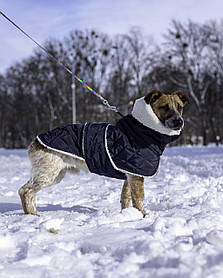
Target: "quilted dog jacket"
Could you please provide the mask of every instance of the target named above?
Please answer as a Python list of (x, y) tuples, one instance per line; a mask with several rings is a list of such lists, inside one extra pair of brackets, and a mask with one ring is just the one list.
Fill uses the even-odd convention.
[[(134, 106), (132, 115), (128, 115), (119, 120), (116, 125), (111, 125), (107, 123), (86, 123), (85, 125), (77, 124), (72, 124), (65, 126), (59, 127), (50, 131), (40, 134), (37, 138), (39, 142), (48, 148), (85, 160), (90, 172), (109, 177), (120, 179), (126, 179), (126, 174), (133, 174), (139, 176), (153, 176), (158, 170), (160, 158), (167, 144), (177, 139), (180, 135), (180, 131), (174, 132), (171, 130), (166, 132), (162, 130), (162, 133), (149, 127), (146, 121), (142, 120), (143, 116), (137, 115), (137, 109), (134, 108), (141, 105), (142, 101), (140, 98), (140, 102)], [(153, 124), (149, 123), (153, 128)], [(170, 131), (171, 135), (168, 134)]]

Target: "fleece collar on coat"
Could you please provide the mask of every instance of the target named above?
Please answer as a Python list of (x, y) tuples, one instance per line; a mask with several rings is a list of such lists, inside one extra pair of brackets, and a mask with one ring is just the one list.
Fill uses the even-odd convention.
[(173, 130), (169, 128), (165, 127), (156, 115), (153, 110), (151, 106), (145, 102), (144, 97), (141, 98), (136, 100), (133, 107), (132, 114), (133, 117), (145, 126), (162, 134), (169, 135), (169, 136), (180, 135), (182, 129), (178, 130)]

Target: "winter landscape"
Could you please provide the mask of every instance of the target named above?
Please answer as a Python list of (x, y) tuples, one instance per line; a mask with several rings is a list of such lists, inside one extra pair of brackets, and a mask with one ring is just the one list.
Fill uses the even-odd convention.
[[(17, 1), (0, 0), (0, 216), (0, 278), (201, 278), (223, 278), (223, 99), (222, 95), (223, 81), (223, 22), (222, 18), (223, 0), (153, 1), (132, 0), (38, 1), (21, 0)], [(83, 172), (75, 176), (67, 174), (61, 183), (41, 190), (37, 196), (37, 208), (41, 217), (24, 214), (18, 193), (19, 188), (27, 182), (30, 177), (31, 166), (26, 149), (33, 137), (46, 131), (70, 123), (103, 122), (114, 124), (124, 115), (132, 113), (135, 100), (147, 95), (153, 89), (159, 90), (145, 102), (156, 107), (153, 111), (164, 127), (174, 115), (179, 116), (171, 122), (183, 126), (182, 111), (185, 124), (182, 135), (174, 146), (166, 148), (161, 158), (159, 174), (154, 177), (145, 179), (145, 207), (147, 214), (145, 218), (132, 206), (121, 211), (120, 198), (123, 181)], [(162, 94), (173, 94), (161, 105), (155, 104)], [(142, 135), (137, 132), (137, 139), (143, 140)], [(152, 117), (143, 117), (144, 123)], [(173, 130), (180, 130), (176, 125)]]
[(28, 215), (24, 215), (17, 192), (20, 186), (28, 180), (31, 167), (25, 150), (10, 150), (0, 149), (0, 277), (22, 278), (69, 277), (120, 277), (183, 278), (187, 277), (194, 278), (219, 278), (223, 276), (223, 147), (212, 147), (177, 147), (167, 148), (162, 156), (160, 171), (156, 178), (145, 180), (145, 207), (148, 214), (144, 219), (136, 209), (131, 208), (120, 211), (120, 203), (121, 181), (102, 177), (92, 174), (82, 173), (76, 176), (69, 175), (59, 184), (41, 191), (38, 195), (37, 201), (40, 217)]

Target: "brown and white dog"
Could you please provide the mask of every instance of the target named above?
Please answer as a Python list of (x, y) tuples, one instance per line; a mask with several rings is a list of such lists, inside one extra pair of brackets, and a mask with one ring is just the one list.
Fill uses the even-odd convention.
[[(61, 152), (58, 152), (48, 148), (40, 143), (36, 138), (29, 147), (28, 153), (32, 166), (32, 175), (29, 181), (19, 189), (19, 193), (24, 211), (25, 214), (39, 215), (36, 209), (36, 193), (45, 187), (47, 187), (60, 182), (67, 172), (75, 173), (77, 174), (81, 170), (88, 171), (88, 167), (84, 160), (72, 157)], [(172, 94), (164, 94), (157, 90), (153, 90), (144, 97), (143, 100), (138, 102), (139, 110), (133, 109), (132, 116), (143, 123), (150, 123), (149, 128), (156, 130), (159, 125), (158, 133), (160, 131), (165, 133), (167, 130), (171, 134), (179, 134), (184, 124), (182, 116), (184, 105), (190, 102), (187, 95), (180, 91), (178, 91)], [(124, 209), (129, 207), (132, 200), (133, 207), (137, 208), (145, 217), (146, 213), (144, 207), (144, 177), (139, 175), (135, 175), (127, 172), (121, 195), (121, 208)], [(155, 118), (151, 121), (150, 117)], [(143, 110), (145, 106), (146, 111)], [(149, 110), (153, 111), (148, 113)]]

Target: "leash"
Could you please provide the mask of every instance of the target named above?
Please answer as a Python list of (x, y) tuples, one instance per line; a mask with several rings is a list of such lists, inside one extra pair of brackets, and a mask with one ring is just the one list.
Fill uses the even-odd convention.
[(2, 12), (0, 10), (0, 14), (13, 25), (26, 36), (31, 40), (43, 51), (47, 54), (47, 56), (62, 67), (69, 73), (77, 80), (86, 88), (92, 93), (109, 109), (115, 112), (121, 116), (121, 117), (125, 117), (117, 110), (116, 106), (113, 106), (109, 104), (108, 100), (106, 100), (103, 96), (99, 94), (88, 85), (76, 75), (66, 66), (62, 63), (56, 58), (48, 52), (48, 50), (42, 46), (35, 40), (22, 29), (8, 17)]

